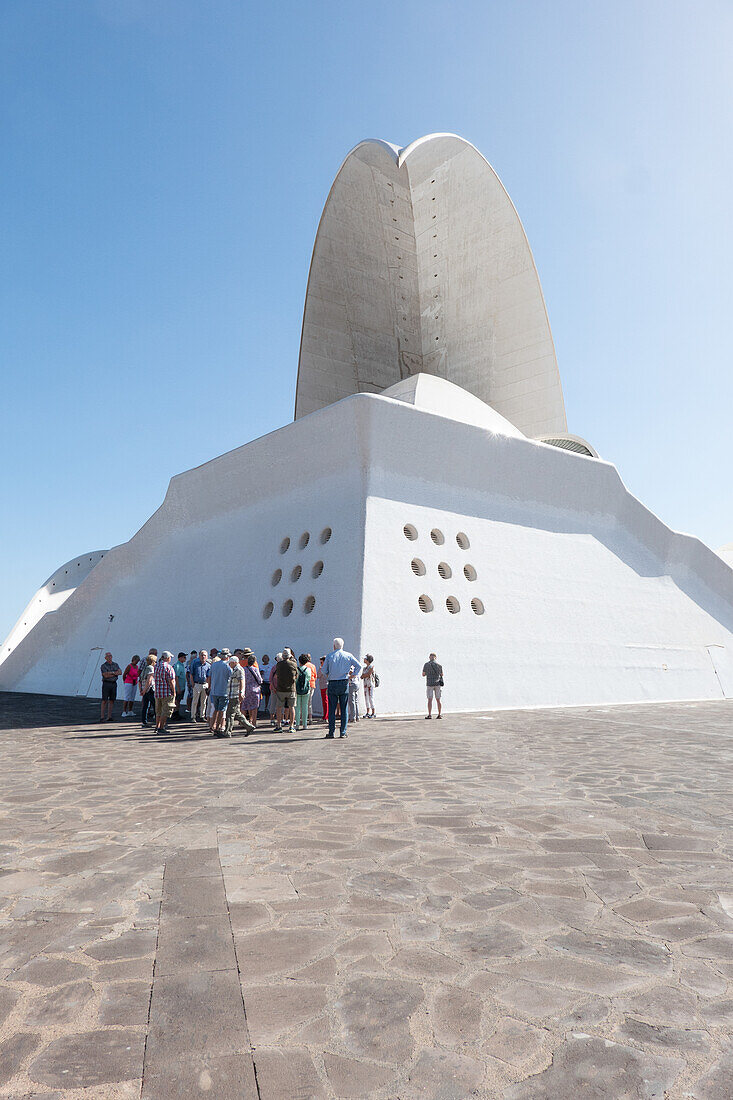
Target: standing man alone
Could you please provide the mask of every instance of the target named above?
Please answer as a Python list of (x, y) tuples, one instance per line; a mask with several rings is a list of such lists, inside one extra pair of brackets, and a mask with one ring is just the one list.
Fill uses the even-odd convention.
[(335, 735), (336, 705), (340, 703), (340, 737), (345, 739), (348, 720), (348, 684), (351, 671), (358, 677), (363, 667), (356, 657), (344, 650), (344, 640), (336, 637), (333, 642), (333, 652), (327, 656), (321, 670), (327, 679), (328, 715), (329, 731), (324, 737), (333, 739)]
[(442, 719), (442, 706), (441, 699), (443, 683), (443, 668), (437, 662), (435, 653), (431, 653), (423, 668), (422, 676), (426, 678), (427, 702), (428, 713), (425, 720), (432, 719), (432, 702), (434, 696), (437, 704), (437, 718)]
[[(113, 722), (113, 709), (117, 694), (117, 678), (122, 674), (122, 670), (113, 660), (112, 654), (108, 652), (105, 656), (105, 661), (101, 666), (102, 685), (101, 706), (101, 722)], [(105, 719), (105, 706), (108, 712)]]

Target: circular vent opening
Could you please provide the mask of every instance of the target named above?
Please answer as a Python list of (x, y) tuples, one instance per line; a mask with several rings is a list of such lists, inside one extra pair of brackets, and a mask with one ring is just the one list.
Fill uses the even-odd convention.
[(455, 597), (451, 596), (446, 599), (446, 607), (448, 611), (452, 614), (456, 614), (460, 612), (460, 605), (458, 600)]
[(448, 563), (444, 562), (440, 562), (438, 565), (438, 573), (442, 579), (448, 579), (452, 577), (452, 570)]
[(271, 581), (272, 585), (275, 586), (281, 582), (282, 576), (282, 570), (278, 568), (273, 574)]
[(268, 602), (265, 606), (263, 610), (263, 619), (269, 619), (273, 613), (274, 609), (274, 605), (272, 602)]
[(300, 549), (305, 549), (309, 542), (310, 538), (310, 534), (306, 530), (301, 536), (299, 541), (299, 545)]
[(291, 582), (296, 582), (300, 579), (302, 572), (302, 568), (300, 564), (297, 564), (293, 569), (291, 573)]
[(463, 572), (466, 579), (471, 582), (476, 581), (477, 577), (477, 571), (472, 565), (468, 564), (463, 567)]
[(433, 611), (433, 603), (429, 596), (424, 594), (419, 596), (418, 601), (419, 607), (421, 611), (427, 613)]
[(410, 524), (406, 524), (403, 528), (403, 532), (406, 538), (410, 541), (416, 541), (418, 537), (418, 533), (415, 527)]
[(471, 601), (471, 606), (472, 610), (476, 615), (480, 615), (484, 614), (484, 606), (482, 602), (479, 598), (473, 598)]
[(323, 561), (319, 560), (313, 565), (312, 570), (312, 575), (314, 579), (318, 578), (322, 574), (324, 566)]
[(431, 539), (435, 545), (443, 545), (444, 541), (444, 535), (440, 530), (436, 528), (431, 530)]
[(411, 567), (413, 572), (416, 576), (424, 576), (426, 572), (426, 568), (424, 564), (420, 559), (414, 558), (411, 563)]
[(285, 617), (289, 616), (293, 609), (293, 603), (292, 599), (287, 599), (283, 605), (282, 612)]
[(316, 601), (314, 595), (309, 595), (306, 599), (304, 603), (304, 610), (307, 614), (311, 613), (314, 609)]
[(330, 539), (332, 535), (332, 529), (329, 527), (327, 527), (321, 532), (320, 539), (321, 544), (326, 544)]
[(280, 553), (283, 554), (287, 552), (290, 546), (290, 537), (285, 537), (282, 541), (280, 545)]
[(456, 541), (460, 549), (465, 550), (470, 549), (470, 541), (467, 535), (463, 532), (459, 532), (456, 536)]

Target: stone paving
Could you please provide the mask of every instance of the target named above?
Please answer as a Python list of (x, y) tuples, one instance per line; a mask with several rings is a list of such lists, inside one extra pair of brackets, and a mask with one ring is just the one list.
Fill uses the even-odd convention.
[(0, 1096), (41, 1100), (182, 1100), (207, 1095), (218, 1100), (324, 1100), (330, 1098), (565, 1100), (661, 1099), (728, 1100), (733, 1096), (733, 842), (730, 767), (733, 756), (733, 705), (722, 703), (517, 712), (447, 718), (361, 721), (346, 742), (322, 740), (321, 726), (295, 738), (263, 732), (216, 742), (185, 722), (163, 739), (131, 723), (96, 725), (97, 703), (4, 694), (0, 698)]

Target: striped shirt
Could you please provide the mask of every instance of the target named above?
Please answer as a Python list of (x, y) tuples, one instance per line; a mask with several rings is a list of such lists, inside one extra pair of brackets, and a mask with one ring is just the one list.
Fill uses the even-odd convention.
[(154, 693), (156, 698), (170, 698), (175, 697), (176, 687), (176, 681), (175, 672), (171, 664), (165, 661), (161, 660), (155, 664), (154, 681)]

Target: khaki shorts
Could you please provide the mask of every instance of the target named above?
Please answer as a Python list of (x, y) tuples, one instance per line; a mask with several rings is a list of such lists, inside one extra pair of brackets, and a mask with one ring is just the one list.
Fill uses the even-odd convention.
[(278, 702), (281, 707), (291, 708), (295, 708), (295, 695), (293, 694), (283, 693), (279, 691), (276, 693)]
[(437, 685), (435, 686), (427, 686), (427, 700), (432, 700), (434, 696), (436, 700), (441, 701), (441, 696), (442, 688)]
[(166, 719), (170, 718), (173, 712), (175, 701), (172, 697), (164, 697), (160, 698), (155, 698), (155, 714), (158, 719), (162, 718)]

